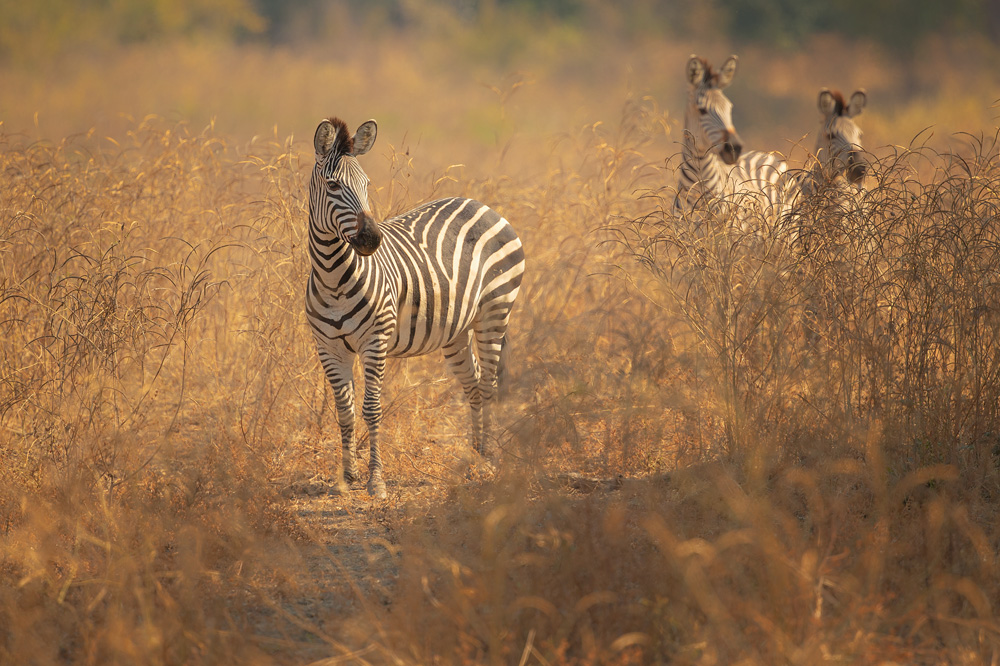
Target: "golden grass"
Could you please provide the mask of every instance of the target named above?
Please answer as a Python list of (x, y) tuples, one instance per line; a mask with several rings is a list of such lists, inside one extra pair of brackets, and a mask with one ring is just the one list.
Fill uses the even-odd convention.
[[(495, 478), (464, 478), (467, 417), (458, 389), (436, 356), (391, 364), (384, 397), (388, 503), (320, 494), (340, 471), (336, 420), (302, 313), (309, 137), (318, 117), (339, 109), (352, 124), (377, 113), (315, 91), (300, 73), (276, 97), (301, 98), (296, 139), (147, 118), (109, 130), (40, 142), (12, 132), (0, 136), (0, 662), (528, 664), (649, 663), (987, 663), (1000, 653), (997, 616), (999, 347), (996, 292), (1000, 154), (991, 135), (952, 152), (882, 148), (864, 197), (816, 199), (806, 211), (812, 230), (808, 255), (776, 236), (738, 233), (725, 219), (696, 230), (670, 215), (675, 120), (658, 95), (607, 95), (587, 122), (525, 116), (537, 103), (558, 110), (559, 78), (519, 87), (516, 75), (469, 103), (469, 125), (444, 133), (448, 107), (431, 105), (419, 119), (434, 141), (404, 135), (405, 121), (382, 121), (379, 143), (366, 163), (377, 210), (388, 215), (438, 195), (466, 195), (489, 202), (513, 222), (526, 247), (528, 271), (510, 331), (510, 380), (500, 417), (503, 463)], [(681, 44), (656, 52), (681, 64), (691, 47)], [(403, 56), (391, 51), (381, 63), (387, 72)], [(190, 85), (214, 85), (212, 69)]]

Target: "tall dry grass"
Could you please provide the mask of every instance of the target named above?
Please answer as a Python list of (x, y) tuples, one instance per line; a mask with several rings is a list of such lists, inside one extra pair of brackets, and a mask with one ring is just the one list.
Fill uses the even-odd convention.
[[(277, 141), (237, 152), (209, 130), (200, 133), (147, 118), (119, 141), (83, 136), (48, 145), (4, 135), (2, 322), (2, 483), (3, 637), (0, 649), (4, 661), (143, 663), (253, 659), (263, 644), (243, 637), (249, 606), (271, 592), (275, 564), (284, 560), (290, 524), (270, 480), (281, 468), (289, 420), (279, 420), (274, 409), (292, 399), (289, 378), (301, 375), (311, 362), (306, 341), (297, 335), (300, 317), (287, 295), (299, 291), (304, 269), (293, 249), (303, 236), (295, 215), (303, 200), (294, 156)], [(319, 401), (315, 391), (291, 400), (303, 423)]]
[[(386, 138), (402, 134), (382, 126), (381, 158), (367, 161), (377, 210), (388, 215), (441, 194), (475, 196), (510, 218), (526, 247), (528, 271), (511, 327), (510, 379), (500, 416), (503, 457), (496, 478), (466, 480), (458, 473), (467, 417), (456, 385), (435, 356), (393, 364), (385, 391), (390, 501), (303, 499), (295, 492), (338, 473), (335, 417), (302, 314), (308, 145), (273, 138), (240, 145), (218, 133), (147, 118), (113, 140), (91, 135), (46, 144), (3, 134), (0, 228), (2, 243), (0, 370), (0, 661), (98, 663), (654, 663), (987, 662), (997, 654), (997, 306), (994, 295), (998, 151), (992, 136), (961, 153), (937, 153), (920, 146), (892, 151), (874, 165), (866, 192), (813, 199), (802, 212), (808, 249), (780, 234), (744, 231), (726, 219), (677, 220), (671, 214), (670, 117), (650, 98), (628, 98), (618, 119), (563, 133), (535, 160), (483, 176)], [(352, 516), (352, 527), (324, 531), (320, 517)], [(513, 160), (501, 141), (487, 159)]]
[[(586, 409), (531, 409), (541, 417), (528, 447), (598, 453), (593, 462), (618, 450), (620, 467), (595, 465), (608, 479), (567, 478), (552, 457), (512, 472), (496, 485), (452, 491), (453, 504), (420, 515), (403, 528), (399, 601), (407, 610), (396, 642), (417, 663), (989, 663), (998, 656), (997, 517), (996, 362), (998, 341), (996, 189), (1000, 179), (996, 138), (986, 135), (962, 153), (938, 153), (922, 145), (883, 151), (863, 192), (827, 191), (801, 205), (794, 234), (739, 202), (741, 217), (710, 206), (677, 218), (670, 186), (627, 195), (647, 206), (641, 215), (614, 219), (609, 228), (624, 254), (602, 257), (619, 263), (629, 296), (592, 277), (590, 283), (612, 289), (607, 316), (619, 326), (593, 326), (586, 347), (599, 350), (572, 363), (580, 387), (560, 400)], [(590, 295), (578, 321), (601, 322), (602, 302)], [(624, 452), (637, 449), (670, 460), (654, 470)], [(608, 435), (603, 440), (593, 427), (599, 418)], [(572, 342), (583, 326), (559, 337)]]

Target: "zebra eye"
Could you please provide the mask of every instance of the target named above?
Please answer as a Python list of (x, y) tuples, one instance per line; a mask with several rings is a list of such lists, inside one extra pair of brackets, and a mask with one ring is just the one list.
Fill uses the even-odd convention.
[(340, 191), (342, 188), (341, 184), (337, 181), (333, 180), (328, 180), (327, 183), (329, 189), (333, 191)]
[(703, 116), (707, 114), (708, 112), (708, 110), (704, 108), (699, 108), (698, 110), (699, 114)]

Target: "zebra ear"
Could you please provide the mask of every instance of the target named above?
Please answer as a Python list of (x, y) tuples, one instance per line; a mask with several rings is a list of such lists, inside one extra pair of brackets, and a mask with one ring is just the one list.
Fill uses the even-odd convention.
[(860, 89), (852, 94), (850, 101), (844, 115), (848, 117), (853, 117), (858, 115), (862, 112), (867, 100), (866, 92), (864, 89)]
[(359, 156), (368, 152), (374, 144), (377, 133), (377, 123), (373, 120), (368, 120), (360, 125), (353, 138), (353, 148), (352, 155)]
[(832, 92), (826, 88), (822, 88), (819, 94), (818, 101), (818, 107), (821, 113), (826, 117), (830, 117), (836, 113), (837, 102)]
[(687, 80), (691, 85), (696, 86), (702, 83), (705, 77), (705, 66), (703, 60), (697, 56), (692, 54), (688, 62), (686, 70)]
[(738, 57), (735, 55), (731, 55), (725, 62), (719, 72), (716, 87), (719, 89), (723, 89), (729, 85), (735, 75), (737, 69)]
[(317, 158), (320, 159), (325, 158), (331, 150), (336, 137), (336, 130), (329, 120), (323, 120), (318, 126), (314, 138), (314, 146)]

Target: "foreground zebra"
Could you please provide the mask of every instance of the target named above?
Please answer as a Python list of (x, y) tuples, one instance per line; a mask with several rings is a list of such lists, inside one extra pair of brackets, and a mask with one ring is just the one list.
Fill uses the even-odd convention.
[(360, 478), (355, 457), (353, 362), (360, 355), (366, 380), (362, 412), (370, 435), (369, 494), (386, 497), (379, 446), (380, 396), (387, 356), (408, 357), (443, 349), (446, 362), (464, 387), (472, 413), (471, 443), (482, 455), (490, 419), (488, 409), (497, 389), (497, 371), (510, 313), (524, 273), (524, 256), (520, 239), (506, 219), (478, 201), (456, 198), (435, 201), (378, 224), (372, 216), (367, 197), (368, 179), (356, 159), (370, 150), (376, 138), (377, 126), (372, 119), (362, 124), (352, 137), (344, 121), (334, 118), (320, 122), (314, 137), (316, 162), (310, 183), (309, 210), (309, 250), (312, 267), (306, 294), (306, 312), (316, 340), (319, 356), (335, 397), (342, 438), (344, 480), (349, 483)]

